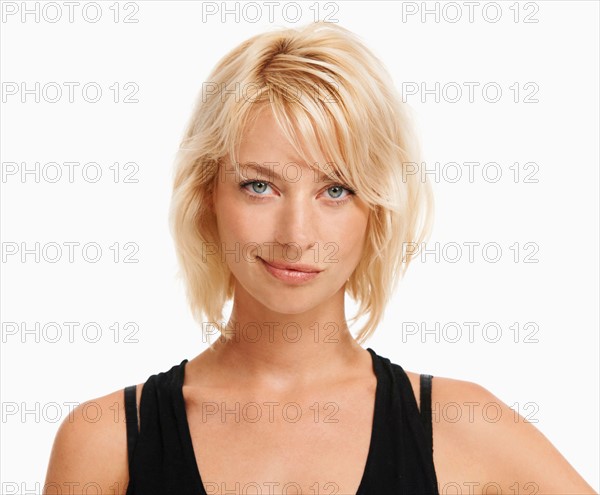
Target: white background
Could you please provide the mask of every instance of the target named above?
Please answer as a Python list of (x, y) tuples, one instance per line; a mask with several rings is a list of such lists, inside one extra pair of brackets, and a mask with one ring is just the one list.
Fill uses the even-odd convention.
[[(407, 370), (477, 382), (524, 415), (532, 414), (537, 426), (595, 489), (599, 489), (598, 460), (598, 2), (499, 2), (501, 19), (491, 22), (498, 12), (484, 1), (474, 11), (472, 23), (465, 3), (427, 2), (426, 7), (441, 12), (421, 18), (422, 2), (336, 2), (337, 11), (321, 2), (319, 11), (358, 34), (384, 63), (401, 91), (403, 83), (447, 86), (447, 98), (417, 94), (406, 98), (416, 113), (427, 165), (448, 172), (435, 183), (436, 219), (429, 247), (439, 241), (442, 256), (416, 260), (403, 280), (376, 335), (364, 344)], [(197, 355), (208, 346), (188, 311), (167, 223), (174, 155), (200, 86), (218, 60), (246, 37), (283, 25), (301, 25), (314, 20), (313, 2), (302, 2), (299, 22), (286, 22), (279, 6), (270, 24), (266, 5), (258, 22), (228, 15), (224, 23), (217, 14), (203, 20), (201, 2), (144, 1), (129, 5), (100, 2), (102, 18), (94, 23), (83, 19), (81, 5), (75, 8), (74, 23), (68, 22), (68, 8), (59, 1), (63, 18), (51, 23), (57, 12), (39, 2), (40, 22), (30, 15), (22, 22), (20, 12), (1, 20), (1, 75), (4, 85), (1, 122), (2, 200), (2, 428), (1, 478), (3, 494), (43, 484), (53, 438), (70, 402), (78, 403), (108, 394)], [(7, 81), (28, 87), (57, 82), (65, 91), (57, 103), (7, 94)], [(483, 176), (479, 165), (472, 183), (466, 175), (452, 183), (456, 168), (443, 168), (450, 162), (498, 162), (503, 175), (497, 183)], [(12, 246), (33, 248), (35, 242), (61, 244), (63, 257), (56, 263), (8, 254)], [(96, 184), (83, 179), (80, 166), (70, 184), (64, 162), (99, 163), (103, 176)], [(407, 334), (402, 322), (423, 324), (430, 329), (452, 322), (462, 325), (463, 336), (453, 343), (456, 329), (436, 334)], [(65, 173), (57, 183), (19, 174), (24, 162), (31, 170), (42, 170), (48, 162), (58, 162)], [(137, 183), (114, 182), (111, 164), (138, 163)], [(510, 166), (537, 163), (536, 182), (516, 181)], [(96, 264), (83, 260), (80, 246), (87, 243), (100, 243), (104, 254)], [(81, 86), (95, 81), (104, 91), (97, 104), (82, 99)], [(488, 242), (502, 246), (502, 257), (495, 263), (484, 260), (481, 247)], [(496, 104), (485, 100), (480, 89), (487, 82), (502, 88), (502, 96)], [(98, 342), (86, 342), (81, 327), (95, 321), (102, 330)], [(55, 330), (35, 333), (36, 322), (62, 324), (63, 336), (52, 344)], [(501, 330), (498, 342), (487, 342), (480, 328), (493, 321)], [(139, 246), (138, 263), (123, 263), (128, 241)], [(528, 321), (537, 326), (536, 342), (526, 344), (523, 327)], [(125, 342), (124, 323), (133, 321), (139, 328), (132, 343)], [(137, 84), (136, 103), (123, 103), (130, 82)], [(524, 103), (529, 82), (537, 85), (536, 102)], [(74, 103), (69, 102), (65, 82), (78, 82)], [(452, 263), (456, 249), (442, 250), (451, 242), (462, 248), (462, 260)], [(465, 242), (480, 242), (470, 263)], [(479, 83), (471, 103), (464, 82)], [(71, 264), (65, 242), (79, 242)], [(465, 90), (461, 99), (450, 103), (456, 84)], [(79, 322), (71, 340), (64, 322)], [(479, 322), (471, 340), (464, 322)], [(116, 83), (121, 90), (117, 104), (109, 87)], [(510, 327), (517, 323), (522, 331), (516, 343)], [(9, 176), (10, 162), (17, 162), (18, 174)], [(115, 262), (113, 244), (119, 243), (120, 262)], [(513, 244), (519, 243), (519, 261), (515, 263)], [(463, 17), (451, 23), (458, 5)], [(510, 85), (521, 89), (517, 103)], [(13, 322), (34, 330), (26, 335)], [(128, 12), (138, 23), (122, 22)], [(348, 298), (348, 318), (356, 308)], [(108, 328), (119, 323), (119, 337)], [(522, 261), (528, 253), (537, 263)], [(415, 7), (420, 12), (402, 18)], [(45, 168), (51, 178), (56, 169)]]

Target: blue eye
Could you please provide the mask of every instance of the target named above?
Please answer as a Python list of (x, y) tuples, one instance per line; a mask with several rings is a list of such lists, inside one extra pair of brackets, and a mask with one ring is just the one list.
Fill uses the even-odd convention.
[[(270, 183), (266, 181), (252, 180), (248, 180), (239, 184), (239, 188), (246, 191), (250, 199), (258, 201), (267, 200), (261, 196), (266, 196), (264, 193), (267, 188), (271, 187)], [(356, 193), (354, 190), (341, 184), (334, 184), (327, 189), (327, 191), (336, 191), (330, 199), (335, 200), (341, 197), (344, 190), (348, 192), (347, 196), (335, 202), (337, 206), (345, 203), (351, 199)], [(251, 185), (251, 190), (246, 188)]]
[[(340, 194), (345, 190), (347, 190), (351, 195), (351, 190), (343, 187), (344, 186), (338, 185), (334, 185), (327, 189), (329, 191), (338, 189)], [(334, 196), (335, 199), (339, 198), (339, 196)]]
[[(252, 185), (252, 191), (260, 195), (264, 192), (264, 188), (268, 187), (268, 182), (262, 181), (245, 181), (240, 184), (240, 188), (244, 189), (247, 185)], [(255, 185), (259, 185), (258, 187)]]

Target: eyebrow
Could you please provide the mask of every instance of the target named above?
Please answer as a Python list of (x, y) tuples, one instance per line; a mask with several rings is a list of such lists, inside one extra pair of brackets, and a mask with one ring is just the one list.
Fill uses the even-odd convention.
[[(240, 164), (240, 168), (248, 167), (254, 169), (260, 173), (265, 175), (268, 177), (273, 177), (280, 180), (284, 180), (282, 176), (272, 168), (261, 165), (257, 162), (248, 161)], [(333, 181), (334, 179), (326, 175), (319, 171), (319, 182)], [(295, 162), (287, 162), (292, 164), (299, 165)], [(276, 164), (280, 164), (279, 162), (275, 162)], [(311, 172), (314, 174), (314, 171)]]

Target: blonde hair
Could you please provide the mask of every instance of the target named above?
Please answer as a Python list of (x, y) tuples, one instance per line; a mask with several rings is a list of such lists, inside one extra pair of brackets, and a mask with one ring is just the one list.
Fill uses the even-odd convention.
[[(360, 305), (357, 314), (348, 321), (353, 322), (368, 313), (368, 319), (355, 338), (360, 344), (369, 338), (381, 320), (387, 303), (415, 254), (407, 246), (419, 245), (429, 237), (433, 221), (433, 196), (431, 185), (417, 174), (409, 173), (421, 161), (418, 141), (409, 120), (409, 109), (403, 103), (382, 63), (354, 33), (336, 24), (318, 22), (299, 28), (281, 28), (254, 36), (243, 42), (219, 61), (202, 87), (176, 157), (173, 191), (169, 220), (187, 296), (194, 318), (199, 324), (223, 322), (223, 305), (234, 296), (234, 277), (220, 256), (206, 256), (205, 245), (220, 246), (215, 219), (210, 207), (211, 195), (224, 157), (229, 156), (234, 167), (238, 167), (237, 150), (244, 127), (262, 105), (269, 105), (281, 129), (300, 156), (308, 163), (352, 187), (370, 207), (363, 256), (346, 284), (346, 292)], [(324, 152), (335, 166), (318, 163), (319, 151)], [(310, 145), (302, 150), (297, 133)]]

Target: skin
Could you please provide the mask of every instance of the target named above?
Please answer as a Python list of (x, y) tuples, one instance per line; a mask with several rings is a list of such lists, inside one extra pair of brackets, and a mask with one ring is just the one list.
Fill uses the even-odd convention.
[[(225, 259), (236, 280), (233, 310), (227, 327), (233, 337), (227, 342), (220, 339), (187, 363), (183, 391), (196, 460), (207, 492), (212, 483), (224, 483), (230, 488), (242, 483), (296, 482), (306, 494), (316, 487), (323, 493), (331, 493), (324, 483), (334, 481), (338, 493), (356, 493), (364, 470), (370, 440), (376, 382), (370, 354), (354, 341), (345, 321), (344, 286), (360, 260), (367, 227), (368, 209), (364, 201), (332, 183), (318, 182), (280, 132), (270, 112), (265, 111), (245, 133), (240, 148), (240, 160), (260, 163), (277, 162), (274, 171), (281, 172), (284, 164), (295, 162), (302, 173), (298, 181), (276, 179), (245, 169), (249, 179), (260, 181), (241, 190), (238, 183), (245, 180), (230, 173), (217, 182), (211, 206), (217, 217), (219, 234), (230, 252), (237, 246), (256, 246), (237, 257), (230, 255)], [(436, 417), (433, 422), (434, 460), (441, 494), (457, 485), (463, 494), (482, 494), (486, 484), (496, 483), (504, 493), (596, 494), (542, 433), (511, 409), (488, 391), (475, 383), (435, 376), (432, 391), (433, 409), (443, 410), (450, 403), (496, 403), (502, 411), (500, 422), (484, 421), (482, 413), (470, 418), (466, 408), (458, 422)], [(57, 483), (68, 494), (68, 483), (97, 483), (104, 493), (125, 493), (128, 480), (125, 421), (115, 422), (113, 411), (116, 403), (120, 418), (124, 418), (123, 389), (93, 400), (105, 412), (99, 422), (91, 423), (83, 418), (84, 403), (60, 425), (51, 454), (45, 483)], [(275, 410), (274, 422), (222, 421), (218, 414), (207, 421), (202, 418), (202, 403), (224, 403), (232, 410), (235, 403), (298, 403), (303, 415), (299, 422), (282, 420), (281, 407)], [(299, 261), (324, 268), (317, 278), (302, 285), (290, 285), (271, 276), (255, 255), (287, 262), (283, 247), (289, 244), (299, 247)], [(419, 397), (419, 374), (407, 371), (415, 396)], [(255, 332), (238, 331), (256, 324), (264, 330), (257, 340)], [(296, 331), (282, 332), (286, 324), (301, 328), (301, 336), (295, 343)], [(332, 414), (331, 402), (335, 404), (335, 423), (323, 421)], [(338, 247), (333, 257), (330, 250), (322, 249), (328, 242)], [(143, 386), (143, 382), (137, 386), (138, 411)], [(268, 322), (280, 323), (270, 333)], [(314, 421), (316, 408), (321, 419)], [(296, 176), (291, 169), (287, 178)]]

